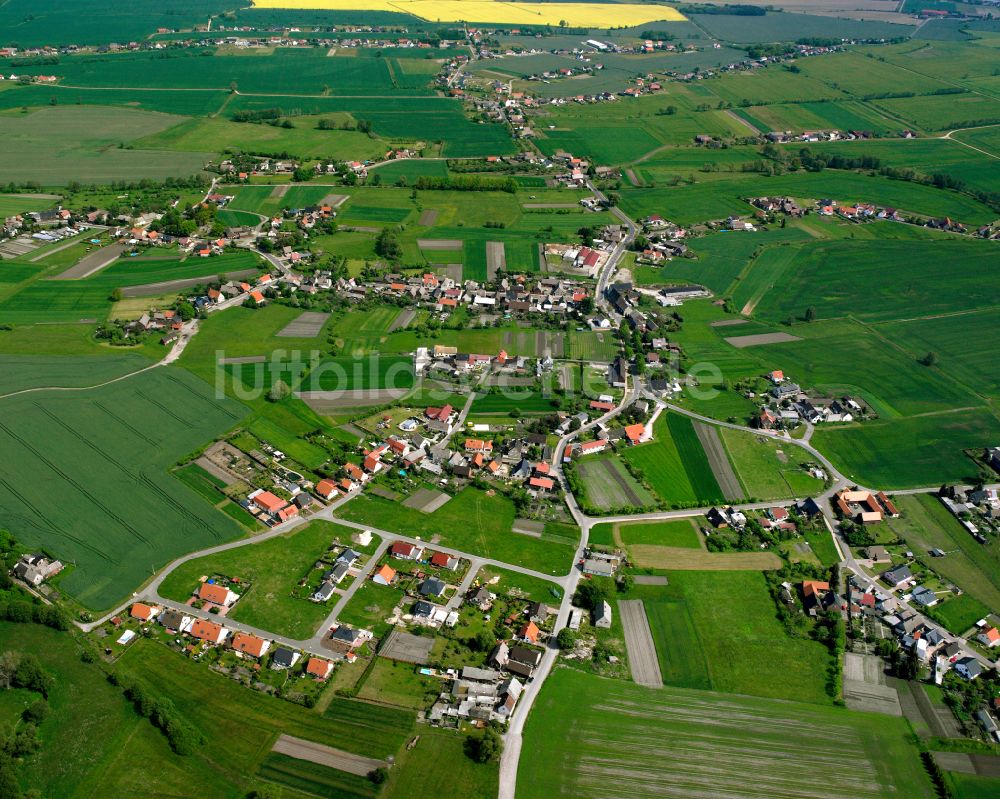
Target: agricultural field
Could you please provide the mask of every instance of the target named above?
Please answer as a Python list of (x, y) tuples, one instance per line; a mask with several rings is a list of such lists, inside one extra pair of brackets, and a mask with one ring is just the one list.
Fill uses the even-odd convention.
[(313, 635), (332, 607), (293, 595), (293, 590), (335, 540), (350, 546), (352, 530), (325, 521), (312, 521), (281, 536), (188, 561), (169, 573), (159, 588), (161, 595), (182, 603), (197, 589), (202, 577), (216, 575), (239, 579), (251, 586), (228, 615), (235, 620), (294, 639), (307, 639)]
[(660, 522), (625, 524), (616, 524), (618, 537), (624, 545), (634, 544), (672, 547), (701, 548), (701, 540), (697, 523), (691, 519), (680, 519)]
[[(441, 22), (495, 23), (545, 26), (605, 27), (640, 25), (654, 21), (681, 21), (685, 18), (671, 6), (646, 6), (635, 4), (617, 4), (613, 12), (594, 4), (582, 2), (556, 3), (539, 10), (531, 3), (503, 3), (492, 0), (421, 0), (375, 0), (366, 4), (366, 8), (375, 11), (390, 11), (407, 13), (419, 18)], [(255, 0), (254, 7), (269, 9), (304, 9), (349, 10), (357, 0)]]
[[(103, 610), (122, 598), (158, 568), (179, 554), (241, 536), (243, 529), (225, 515), (208, 509), (200, 496), (166, 471), (173, 463), (239, 422), (246, 412), (241, 405), (212, 397), (209, 386), (178, 369), (159, 369), (82, 393), (34, 393), (3, 399), (6, 419), (18, 418), (18, 425), (0, 424), (3, 447), (21, 466), (0, 484), (0, 503), (9, 528), (24, 545), (43, 548), (72, 566), (57, 580), (58, 588), (86, 607)], [(60, 503), (52, 503), (50, 485), (60, 484)]]
[[(9, 181), (36, 181), (47, 186), (63, 186), (73, 181), (88, 182), (106, 182), (144, 178), (162, 179), (171, 176), (187, 176), (199, 173), (212, 156), (212, 152), (198, 151), (182, 153), (157, 149), (141, 151), (124, 147), (141, 138), (176, 126), (183, 118), (175, 115), (121, 108), (55, 105), (26, 113), (0, 114), (0, 136), (5, 143), (0, 159), (0, 173)], [(0, 98), (20, 93), (14, 91), (0, 94)]]
[(660, 498), (668, 503), (680, 506), (689, 505), (706, 505), (724, 500), (723, 495), (701, 443), (689, 417), (667, 412), (661, 414), (654, 426), (652, 442), (631, 447), (623, 452), (622, 457), (639, 470)]
[(654, 496), (629, 473), (618, 456), (611, 454), (603, 455), (583, 457), (576, 462), (576, 469), (587, 503), (597, 509), (609, 510), (627, 507), (641, 508), (654, 503)]
[[(734, 792), (749, 798), (810, 795), (820, 778), (827, 790), (861, 799), (876, 799), (895, 794), (927, 799), (935, 795), (910, 739), (909, 727), (903, 719), (800, 704), (674, 688), (651, 689), (610, 680), (569, 669), (557, 669), (546, 683), (526, 727), (518, 780), (518, 795), (527, 799), (567, 795), (583, 798), (681, 796), (704, 799)], [(565, 711), (570, 705), (576, 709), (570, 717)], [(816, 737), (817, 726), (825, 733)]]

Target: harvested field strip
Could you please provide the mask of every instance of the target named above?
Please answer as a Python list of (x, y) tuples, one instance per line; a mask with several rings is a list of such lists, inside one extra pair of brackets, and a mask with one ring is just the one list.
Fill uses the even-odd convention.
[(331, 768), (360, 776), (364, 776), (378, 768), (386, 766), (386, 762), (336, 749), (322, 744), (283, 734), (274, 743), (272, 751), (297, 759), (304, 760)]
[(643, 568), (683, 570), (711, 570), (718, 571), (739, 570), (760, 571), (780, 568), (782, 562), (776, 554), (768, 552), (714, 552), (682, 547), (667, 547), (651, 545), (633, 545), (629, 548), (636, 566)]
[(85, 278), (104, 268), (113, 262), (124, 252), (128, 249), (126, 244), (115, 243), (88, 254), (73, 266), (53, 278), (62, 280), (67, 279), (80, 279)]
[(743, 490), (722, 444), (717, 427), (694, 421), (693, 427), (703, 448), (713, 473), (727, 501), (736, 501), (742, 499), (744, 495)]
[(407, 308), (400, 311), (396, 317), (389, 326), (387, 333), (391, 333), (395, 331), (404, 329), (409, 326), (416, 316), (416, 310), (412, 308)]
[(726, 337), (725, 341), (734, 347), (741, 348), (762, 345), (800, 341), (801, 338), (787, 333), (779, 332), (730, 337)]
[(275, 752), (272, 752), (265, 757), (257, 773), (258, 778), (277, 784), (295, 792), (295, 796), (337, 797), (341, 799), (368, 799), (376, 796), (376, 788), (368, 778), (351, 774)]
[(423, 250), (458, 251), (463, 249), (463, 242), (460, 240), (438, 239), (417, 239), (417, 247)]
[(276, 334), (278, 337), (301, 338), (312, 338), (318, 336), (329, 317), (330, 313), (304, 311)]
[(632, 678), (637, 684), (655, 688), (662, 687), (663, 683), (660, 673), (656, 650), (642, 600), (619, 600), (618, 606), (625, 638)]
[(419, 225), (427, 227), (431, 227), (435, 225), (440, 211), (433, 209), (425, 209), (421, 214), (418, 220)]
[(505, 246), (503, 242), (498, 242), (490, 241), (486, 243), (487, 276), (490, 281), (494, 279), (498, 271), (502, 270), (506, 270), (506, 261)]

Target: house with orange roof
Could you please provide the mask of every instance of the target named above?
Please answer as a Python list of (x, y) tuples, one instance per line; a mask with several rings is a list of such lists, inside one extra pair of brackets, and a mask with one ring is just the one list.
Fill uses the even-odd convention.
[(217, 583), (211, 582), (202, 582), (199, 588), (198, 598), (206, 602), (223, 607), (229, 607), (239, 599), (239, 595), (232, 591), (227, 587)]
[(299, 510), (297, 506), (293, 504), (290, 504), (276, 512), (277, 517), (280, 522), (284, 522), (299, 515)]
[(990, 648), (1000, 645), (1000, 631), (995, 627), (990, 627), (977, 635), (978, 640), (986, 646)]
[(338, 493), (335, 482), (329, 479), (323, 479), (316, 484), (315, 489), (316, 494), (325, 500), (329, 500), (338, 495)]
[(308, 661), (306, 667), (306, 673), (321, 681), (327, 679), (335, 667), (332, 662), (323, 658), (311, 657)]
[(220, 624), (210, 621), (202, 619), (196, 619), (192, 625), (189, 632), (194, 638), (215, 644), (223, 643), (229, 632)]
[(466, 453), (492, 453), (493, 447), (493, 442), (476, 439), (466, 439), (464, 446)]
[(272, 515), (276, 514), (281, 508), (285, 507), (288, 503), (271, 492), (260, 490), (249, 496), (250, 501), (261, 510)]
[(235, 652), (254, 658), (260, 658), (267, 652), (270, 646), (270, 641), (258, 637), (247, 633), (239, 632), (234, 637), (230, 645)]
[(136, 602), (131, 608), (130, 613), (131, 617), (143, 621), (150, 621), (156, 618), (159, 612), (159, 608), (141, 603)]
[(396, 571), (387, 564), (385, 564), (377, 570), (373, 577), (373, 582), (377, 584), (388, 586), (391, 585), (396, 576)]
[(344, 467), (344, 469), (350, 479), (359, 482), (366, 480), (367, 477), (362, 469), (355, 464), (351, 463), (347, 463)]
[(552, 479), (544, 477), (533, 477), (529, 479), (528, 483), (530, 487), (540, 490), (545, 491), (551, 490), (555, 484)]
[(520, 629), (517, 635), (517, 637), (521, 640), (532, 644), (537, 643), (540, 635), (540, 630), (536, 624), (532, 621), (530, 621)]
[(265, 304), (265, 299), (263, 295), (260, 291), (254, 291), (250, 292), (250, 297), (254, 302), (258, 306)]
[(629, 425), (624, 428), (624, 434), (629, 443), (634, 445), (639, 443), (645, 431), (645, 426), (641, 423), (638, 423)]

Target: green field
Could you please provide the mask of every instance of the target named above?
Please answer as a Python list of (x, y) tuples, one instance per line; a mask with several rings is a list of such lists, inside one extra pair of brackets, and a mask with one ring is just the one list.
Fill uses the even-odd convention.
[[(10, 530), (26, 545), (46, 548), (55, 556), (76, 566), (57, 582), (61, 589), (89, 608), (104, 609), (119, 600), (169, 560), (185, 552), (240, 536), (242, 530), (223, 514), (209, 509), (204, 499), (165, 471), (170, 465), (237, 423), (246, 412), (239, 404), (213, 399), (209, 386), (176, 369), (159, 369), (82, 393), (34, 393), (3, 400), (7, 422), (0, 425), (3, 448), (20, 465), (0, 482), (0, 504)], [(55, 486), (59, 501), (52, 501)]]
[(697, 527), (689, 518), (669, 521), (618, 525), (619, 534), (626, 545), (631, 544), (653, 545), (673, 547), (701, 548), (701, 541)]
[(166, 129), (184, 120), (178, 116), (124, 108), (52, 106), (25, 114), (0, 114), (0, 137), (6, 142), (0, 157), (0, 170), (7, 181), (36, 181), (49, 186), (65, 185), (72, 181), (100, 182), (191, 175), (200, 172), (212, 153), (206, 150), (182, 153), (156, 149), (140, 151), (119, 146)]
[(544, 535), (541, 539), (515, 533), (511, 530), (515, 516), (513, 504), (501, 494), (490, 495), (475, 488), (466, 488), (439, 509), (430, 514), (404, 507), (397, 503), (368, 493), (358, 497), (337, 511), (343, 518), (384, 530), (427, 539), (438, 535), (442, 544), (460, 551), (475, 554), (551, 574), (565, 574), (571, 564), (575, 543), (564, 538)]
[(750, 571), (684, 571), (668, 572), (669, 586), (636, 586), (629, 595), (643, 600), (653, 633), (664, 681), (683, 687), (709, 688), (718, 691), (829, 705), (831, 699), (825, 688), (825, 671), (829, 658), (827, 647), (815, 641), (789, 636), (775, 615), (774, 605), (761, 572)]
[(722, 500), (723, 496), (690, 418), (679, 414), (663, 413), (655, 422), (652, 442), (632, 447), (624, 451), (623, 457), (640, 470), (661, 499), (671, 503), (708, 505)]
[(996, 439), (998, 424), (996, 417), (984, 410), (969, 410), (941, 415), (879, 421), (817, 429), (811, 443), (829, 457), (835, 465), (849, 477), (867, 485), (876, 485), (889, 489), (939, 485), (943, 482), (973, 483), (978, 475), (978, 468), (964, 453), (964, 449), (979, 450), (992, 445)]
[[(560, 668), (548, 679), (525, 729), (525, 742), (519, 766), (518, 795), (530, 799), (555, 796), (574, 796), (582, 799), (673, 796), (700, 797), (731, 795), (754, 799), (816, 795), (817, 779), (824, 781), (824, 791), (864, 799), (882, 799), (890, 794), (925, 799), (935, 796), (910, 739), (909, 725), (902, 719), (780, 701), (748, 698), (674, 688), (649, 689)], [(577, 709), (567, 717), (567, 702)]]
[(654, 503), (655, 499), (648, 489), (635, 479), (625, 467), (619, 456), (611, 454), (581, 457), (576, 464), (576, 471), (581, 482), (587, 503), (594, 508), (605, 511), (630, 507), (641, 508)]
[(161, 585), (160, 592), (166, 597), (183, 603), (197, 588), (201, 577), (215, 575), (237, 578), (252, 585), (229, 614), (233, 619), (294, 639), (307, 639), (313, 635), (332, 607), (293, 595), (293, 590), (336, 538), (343, 544), (350, 544), (351, 533), (348, 529), (324, 521), (313, 521), (279, 537), (188, 561), (171, 572)]

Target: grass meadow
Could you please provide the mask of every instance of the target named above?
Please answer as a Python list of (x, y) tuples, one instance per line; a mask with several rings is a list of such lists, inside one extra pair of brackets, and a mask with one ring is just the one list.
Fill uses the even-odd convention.
[(674, 688), (651, 689), (559, 668), (549, 677), (527, 722), (519, 770), (519, 794), (528, 799), (569, 795), (583, 799), (643, 799), (670, 796), (704, 799), (729, 794), (754, 799), (815, 794), (818, 782), (823, 782), (823, 791), (865, 799), (879, 799), (896, 793), (917, 799), (930, 799), (934, 794), (910, 739), (911, 732), (905, 720), (797, 703)]
[(571, 564), (575, 542), (562, 537), (544, 535), (538, 538), (511, 532), (515, 516), (513, 504), (500, 493), (490, 494), (471, 487), (463, 490), (439, 509), (430, 514), (404, 507), (398, 502), (367, 494), (355, 498), (338, 512), (342, 518), (384, 530), (429, 540), (433, 538), (447, 547), (552, 574), (566, 574)]

